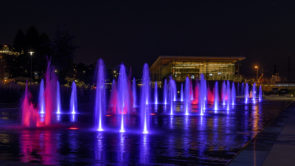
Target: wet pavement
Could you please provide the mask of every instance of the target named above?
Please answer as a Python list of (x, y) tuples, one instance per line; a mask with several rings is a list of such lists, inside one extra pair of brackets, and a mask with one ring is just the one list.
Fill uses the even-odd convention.
[(230, 166), (240, 165), (238, 166), (255, 165), (260, 166), (264, 165), (269, 166), (274, 165), (279, 165), (283, 166), (288, 165), (294, 165), (295, 161), (294, 155), (295, 151), (295, 103), (289, 105), (289, 107), (281, 113), (279, 117), (271, 124), (264, 128), (264, 130), (258, 134), (256, 138), (248, 144), (246, 148), (239, 153), (235, 159), (231, 162)]

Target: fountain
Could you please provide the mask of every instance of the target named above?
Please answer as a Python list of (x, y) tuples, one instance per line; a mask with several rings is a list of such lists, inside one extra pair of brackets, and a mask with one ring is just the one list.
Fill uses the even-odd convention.
[(259, 102), (263, 102), (262, 101), (263, 94), (261, 84), (259, 87)]
[(226, 105), (227, 95), (226, 89), (226, 85), (225, 81), (223, 81), (222, 86), (222, 105), (225, 106)]
[(38, 101), (39, 105), (39, 112), (40, 114), (44, 114), (45, 112), (45, 105), (44, 98), (45, 100), (44, 91), (44, 81), (45, 80), (41, 79), (39, 91), (39, 97)]
[(218, 109), (219, 99), (218, 87), (218, 83), (216, 80), (214, 88), (214, 113), (216, 113)]
[(31, 93), (29, 92), (27, 84), (26, 85), (24, 98), (22, 104), (22, 126), (27, 127), (39, 127), (41, 125), (40, 120), (39, 114), (37, 110), (34, 107), (33, 103), (31, 101)]
[(40, 114), (38, 111), (34, 106), (34, 105), (31, 100), (31, 95), (28, 89), (27, 84), (26, 87), (24, 98), (22, 102), (22, 125), (25, 127), (43, 127), (51, 125), (54, 121), (53, 116), (53, 112), (56, 111), (56, 81), (57, 83), (56, 77), (54, 73), (54, 68), (52, 67), (50, 62), (48, 62), (48, 64), (45, 76), (45, 90), (44, 87), (44, 81), (41, 81), (40, 85), (39, 98), (39, 105), (38, 105)]
[(73, 80), (72, 84), (72, 88), (70, 102), (70, 108), (71, 114), (76, 114), (77, 112), (77, 92), (76, 92), (77, 90), (75, 82)]
[(193, 101), (194, 99), (194, 94), (192, 81), (190, 79), (190, 84), (189, 82), (190, 88), (190, 100)]
[(121, 114), (121, 121), (120, 128), (120, 132), (125, 132), (124, 119), (124, 115), (128, 113), (129, 111), (129, 101), (130, 97), (128, 89), (128, 83), (126, 71), (125, 67), (122, 63), (120, 66), (120, 69), (117, 88), (118, 95), (117, 96), (117, 102), (118, 113)]
[(254, 105), (256, 102), (256, 83), (254, 82), (252, 89), (252, 101)]
[(96, 87), (95, 106), (95, 111), (94, 109), (95, 115), (95, 126), (98, 132), (99, 131), (103, 131), (103, 117), (105, 113), (106, 107), (106, 103), (105, 88), (104, 79), (105, 81), (104, 70), (104, 65), (102, 59), (100, 59), (97, 64), (97, 68), (96, 72), (97, 72), (96, 83)]
[(163, 93), (163, 102), (166, 106), (167, 104), (167, 81), (165, 78), (164, 82)]
[(43, 125), (48, 126), (50, 125), (56, 120), (51, 117), (56, 117), (54, 115), (56, 111), (56, 85), (57, 79), (54, 71), (54, 67), (51, 66), (51, 62), (48, 62), (47, 70), (45, 76), (45, 89), (44, 93), (45, 99), (45, 124)]
[(184, 98), (185, 104), (185, 115), (189, 115), (189, 112), (191, 104), (190, 90), (191, 88), (190, 89), (191, 85), (190, 87), (190, 81), (189, 77), (186, 77), (185, 84), (185, 100)]
[(207, 90), (206, 79), (205, 81), (204, 76), (202, 73), (200, 76), (200, 82), (199, 97), (200, 98), (199, 101), (200, 115), (204, 115), (206, 107)]
[(155, 81), (154, 94), (154, 101), (155, 105), (158, 105), (158, 88), (157, 81)]
[(136, 106), (136, 102), (137, 104), (136, 99), (137, 101), (136, 88), (136, 82), (135, 78), (133, 78), (132, 83), (132, 88), (133, 102), (133, 106), (135, 109)]
[(60, 85), (58, 80), (57, 82), (57, 86), (56, 90), (57, 89), (56, 95), (57, 95), (56, 99), (57, 101), (56, 100), (57, 105), (57, 109), (56, 114), (61, 114), (61, 104), (60, 89)]
[(230, 107), (230, 102), (231, 96), (230, 98), (231, 94), (231, 89), (230, 82), (231, 81), (227, 80), (227, 86), (226, 91), (227, 89), (227, 95), (226, 93), (227, 97), (227, 109), (226, 107), (227, 113), (229, 113)]
[(177, 88), (175, 80), (173, 80), (174, 92), (173, 90), (174, 94), (174, 100), (172, 101), (177, 101)]
[(245, 98), (245, 104), (248, 104), (249, 96), (249, 87), (248, 83), (246, 83), (245, 88), (245, 92), (244, 96)]
[(149, 83), (150, 85), (149, 72), (149, 68), (147, 64), (144, 64), (142, 80), (141, 97), (141, 119), (143, 130), (142, 134), (148, 134), (149, 132), (150, 113), (149, 106), (150, 92), (150, 88)]
[(169, 93), (170, 109), (170, 115), (174, 115), (174, 109), (175, 93), (175, 88), (176, 90), (174, 79), (173, 81), (172, 77), (170, 77), (169, 84)]
[(181, 87), (180, 96), (180, 101), (183, 102), (184, 98), (183, 92), (184, 94), (183, 89), (183, 83), (181, 83)]
[(232, 82), (232, 88), (231, 95), (231, 99), (232, 105), (235, 105), (236, 101), (236, 93), (235, 84), (236, 83)]

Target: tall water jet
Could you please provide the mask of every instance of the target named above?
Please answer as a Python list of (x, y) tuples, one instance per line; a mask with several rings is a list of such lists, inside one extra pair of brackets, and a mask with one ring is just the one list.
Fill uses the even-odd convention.
[(45, 99), (45, 122), (44, 120), (45, 124), (43, 125), (48, 126), (50, 125), (56, 120), (52, 118), (57, 116), (54, 116), (56, 111), (56, 85), (57, 79), (54, 71), (55, 71), (54, 67), (52, 67), (50, 62), (48, 62), (47, 70), (45, 76), (45, 89), (44, 93)]
[(136, 102), (137, 99), (136, 90), (136, 82), (135, 78), (133, 78), (132, 83), (132, 88), (133, 102), (133, 107), (136, 107), (137, 100)]
[(150, 122), (149, 124), (150, 118), (149, 102), (150, 96), (150, 89), (149, 85), (150, 81), (149, 76), (149, 68), (147, 64), (144, 64), (142, 80), (141, 97), (141, 120), (143, 129), (142, 129), (143, 134), (148, 134), (149, 132)]
[(230, 109), (230, 102), (231, 96), (230, 98), (231, 94), (231, 89), (230, 82), (231, 81), (227, 80), (227, 108), (226, 109), (228, 114), (230, 112), (228, 112)]
[(184, 94), (183, 89), (183, 83), (181, 83), (180, 97), (180, 101), (183, 102), (184, 98), (184, 95), (183, 92)]
[(262, 102), (263, 93), (262, 90), (262, 86), (260, 84), (259, 89), (259, 102)]
[(256, 83), (254, 82), (252, 89), (252, 101), (254, 105), (256, 102)]
[(176, 87), (174, 86), (176, 86), (174, 81), (170, 76), (169, 85), (169, 95), (170, 109), (170, 115), (174, 115), (174, 108), (175, 90)]
[(163, 91), (163, 102), (166, 106), (167, 104), (167, 81), (165, 78), (164, 82)]
[(39, 94), (39, 100), (38, 98), (39, 106), (39, 112), (40, 114), (44, 114), (45, 112), (45, 103), (44, 88), (44, 80), (42, 79), (40, 83)]
[(104, 79), (105, 81), (104, 68), (104, 64), (102, 59), (99, 59), (97, 64), (96, 86), (95, 106), (95, 126), (98, 132), (99, 131), (103, 131), (103, 117), (105, 113), (106, 107), (106, 101), (105, 90), (105, 86)]
[(122, 63), (120, 66), (120, 69), (118, 81), (118, 85), (117, 91), (118, 89), (118, 96), (117, 94), (118, 100), (117, 98), (118, 104), (118, 111), (121, 115), (121, 121), (120, 128), (120, 132), (125, 132), (124, 115), (125, 114), (128, 112), (129, 112), (129, 98), (128, 83), (125, 66)]
[(226, 105), (226, 101), (227, 99), (226, 100), (227, 96), (226, 93), (227, 95), (226, 89), (226, 85), (225, 81), (223, 81), (222, 86), (222, 105), (225, 106)]
[(218, 87), (218, 83), (216, 80), (214, 88), (214, 110), (215, 114), (218, 109), (219, 99)]
[(194, 97), (193, 84), (191, 79), (189, 84), (190, 86), (190, 98), (192, 102), (194, 99)]
[(240, 95), (243, 95), (245, 90), (244, 87), (244, 83), (242, 83), (241, 86), (240, 91)]
[(71, 114), (76, 114), (77, 112), (77, 90), (75, 82), (73, 80), (72, 84), (71, 93), (70, 104), (70, 108)]
[(57, 88), (56, 97), (57, 95), (56, 99), (57, 101), (56, 100), (57, 106), (56, 114), (61, 114), (61, 104), (60, 89), (60, 85), (58, 80), (57, 82), (57, 86), (56, 90)]
[(203, 74), (201, 74), (200, 77), (200, 83), (199, 96), (200, 100), (199, 98), (200, 115), (204, 115), (206, 107), (207, 89), (206, 81)]
[(158, 103), (158, 88), (157, 81), (155, 81), (154, 90), (154, 101), (157, 106)]
[(185, 115), (189, 115), (189, 112), (191, 104), (190, 89), (191, 85), (190, 87), (190, 81), (189, 77), (186, 77), (185, 84), (185, 100), (184, 98), (185, 104)]
[(172, 89), (171, 90), (173, 101), (176, 101), (177, 97), (177, 91), (175, 79), (174, 81), (172, 77), (170, 77), (170, 83), (169, 81), (170, 86)]
[(247, 82), (245, 85), (245, 91), (244, 96), (245, 100), (245, 104), (248, 104), (249, 96), (249, 86)]
[(232, 86), (231, 97), (231, 104), (234, 105), (235, 105), (236, 101), (236, 93), (235, 84), (236, 83), (232, 82)]
[(27, 127), (39, 127), (40, 125), (39, 119), (39, 114), (37, 109), (35, 109), (33, 103), (31, 101), (31, 95), (29, 91), (28, 90), (27, 83), (26, 86), (24, 98), (22, 104), (22, 126)]

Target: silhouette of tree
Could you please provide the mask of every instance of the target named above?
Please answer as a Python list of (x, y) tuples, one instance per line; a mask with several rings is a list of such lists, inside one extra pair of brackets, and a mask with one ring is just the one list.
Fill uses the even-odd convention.
[(61, 29), (58, 29), (56, 33), (55, 37), (52, 43), (52, 45), (53, 53), (51, 58), (53, 63), (57, 69), (59, 73), (59, 77), (62, 82), (65, 80), (61, 80), (67, 75), (68, 75), (72, 74), (73, 68), (73, 64), (74, 52), (76, 48), (73, 43), (73, 36), (69, 34), (69, 32), (65, 30)]

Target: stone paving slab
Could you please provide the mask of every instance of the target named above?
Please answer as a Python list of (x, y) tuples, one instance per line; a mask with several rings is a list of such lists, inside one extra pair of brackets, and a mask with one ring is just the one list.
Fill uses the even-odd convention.
[(263, 165), (266, 166), (279, 166), (277, 165), (284, 166), (294, 166), (295, 164), (295, 108), (293, 108), (290, 113), (287, 122), (274, 145), (272, 149), (266, 159)]
[(284, 110), (275, 122), (265, 128), (262, 132), (257, 135), (255, 139), (246, 146), (244, 150), (239, 153), (236, 158), (229, 163), (230, 166), (247, 166), (251, 165), (260, 166), (286, 166), (290, 165), (295, 166), (295, 105), (294, 103), (285, 110)]

